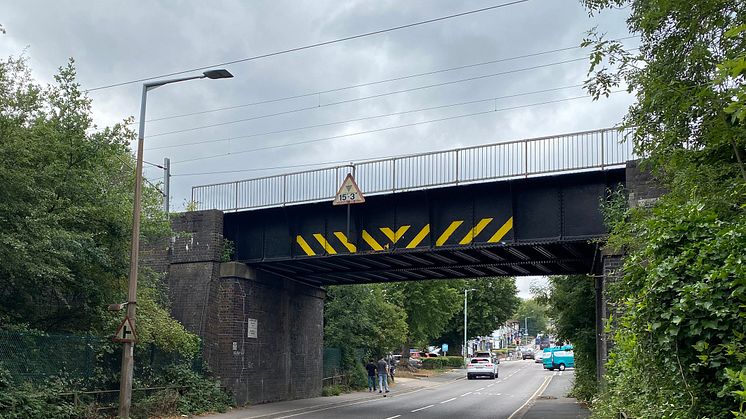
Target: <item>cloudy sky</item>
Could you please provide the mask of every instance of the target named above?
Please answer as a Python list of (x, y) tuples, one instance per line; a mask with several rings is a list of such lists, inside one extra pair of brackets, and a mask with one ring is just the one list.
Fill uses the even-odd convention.
[[(586, 31), (596, 25), (612, 39), (629, 36), (624, 23), (628, 10), (614, 10), (590, 18), (578, 0), (531, 0), (488, 11), (305, 50), (223, 66), (235, 74), (235, 79), (189, 81), (149, 92), (145, 152), (146, 161), (160, 164), (165, 156), (172, 160), (171, 207), (181, 209), (190, 198), (191, 186), (262, 176), (352, 161), (608, 127), (618, 123), (632, 99), (623, 93), (595, 103), (586, 98), (557, 101), (585, 95), (579, 86), (586, 77), (587, 60), (588, 51), (577, 48)], [(217, 64), (412, 23), (504, 3), (509, 0), (473, 0), (457, 2), (441, 0), (269, 1), (84, 1), (62, 2), (26, 0), (5, 2), (0, 7), (0, 22), (8, 33), (0, 36), (0, 55), (27, 55), (38, 82), (49, 83), (57, 69), (73, 56), (82, 88), (90, 90), (96, 123), (105, 126), (139, 114), (140, 82), (102, 89), (98, 87)], [(439, 122), (431, 120), (489, 110), (497, 112)], [(144, 174), (155, 183), (162, 178), (162, 170), (149, 166)], [(496, 100), (422, 111), (416, 110), (492, 98)], [(380, 132), (384, 127), (419, 124)], [(636, 39), (626, 39), (625, 44), (634, 48)]]

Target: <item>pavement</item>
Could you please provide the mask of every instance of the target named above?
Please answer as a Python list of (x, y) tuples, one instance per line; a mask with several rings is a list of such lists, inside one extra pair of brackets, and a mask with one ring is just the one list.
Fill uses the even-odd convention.
[(561, 379), (564, 374), (571, 378), (569, 369), (564, 372), (554, 372), (553, 377), (544, 390), (531, 401), (521, 416), (517, 416), (511, 419), (533, 419), (556, 418), (563, 419), (586, 418), (590, 416), (590, 411), (575, 399), (567, 396), (571, 389), (572, 385), (572, 379)]

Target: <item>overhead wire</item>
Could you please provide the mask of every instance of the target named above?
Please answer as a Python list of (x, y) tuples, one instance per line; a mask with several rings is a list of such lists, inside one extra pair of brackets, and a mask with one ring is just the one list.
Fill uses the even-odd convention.
[(490, 102), (503, 99), (519, 97), (568, 89), (582, 87), (582, 84), (572, 85), (513, 94), (460, 102), (428, 107), (368, 116), (344, 120), (285, 129), (272, 131), (268, 131), (246, 135), (222, 138), (209, 139), (192, 142), (161, 146), (144, 148), (145, 151), (158, 150), (172, 148), (178, 148), (211, 143), (226, 142), (241, 139), (260, 137), (269, 135), (299, 131), (309, 129), (318, 128), (363, 121), (387, 117), (403, 115), (419, 112), (441, 109), (480, 103)]
[[(211, 113), (238, 109), (248, 107), (316, 96), (329, 93), (333, 93), (347, 90), (414, 78), (477, 67), (504, 62), (514, 61), (516, 60), (583, 48), (580, 44), (572, 47), (564, 47), (527, 54), (497, 59), (434, 70), (361, 83), (312, 92), (262, 100), (248, 103), (179, 114), (169, 115), (162, 117), (146, 119), (146, 122), (154, 122), (178, 118), (201, 115)], [(612, 39), (612, 41), (621, 41), (636, 38), (636, 36), (628, 36)], [(137, 124), (139, 121), (134, 121), (129, 124), (132, 125)]]
[[(447, 117), (392, 126), (337, 135), (283, 144), (269, 146), (259, 147), (251, 149), (199, 157), (172, 162), (172, 164), (177, 164), (243, 154), (266, 150), (284, 148), (307, 144), (314, 143), (367, 134), (388, 131), (403, 128), (470, 117), (494, 113), (543, 105), (563, 102), (592, 97), (589, 95), (583, 95), (574, 97), (523, 105), (501, 108), (496, 108), (484, 111), (468, 113)], [(618, 90), (610, 93), (624, 92), (627, 90)]]
[(257, 60), (294, 52), (347, 41), (413, 27), (483, 12), (518, 4), (528, 2), (528, 0), (517, 0), (508, 2), (439, 17), (411, 23), (340, 38), (306, 45), (254, 56), (203, 66), (196, 67), (179, 71), (147, 77), (95, 87), (84, 91), (90, 92), (137, 83), (164, 77), (169, 77), (212, 68)]
[(586, 61), (588, 57), (583, 57), (572, 59), (559, 61), (545, 64), (526, 67), (471, 77), (431, 84), (372, 95), (321, 104), (314, 106), (302, 107), (284, 111), (228, 121), (169, 131), (148, 135), (147, 138), (153, 138), (216, 127), (236, 124), (261, 119), (301, 112), (309, 110), (316, 109), (378, 98), (398, 94), (428, 89), (494, 77), (542, 68), (582, 61)]

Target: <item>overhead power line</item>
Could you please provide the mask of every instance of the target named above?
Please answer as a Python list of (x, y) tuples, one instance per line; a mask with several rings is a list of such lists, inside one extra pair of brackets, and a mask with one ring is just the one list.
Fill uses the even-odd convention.
[[(503, 108), (496, 108), (484, 111), (463, 114), (447, 117), (411, 123), (373, 129), (344, 134), (301, 141), (290, 143), (261, 147), (239, 151), (200, 157), (172, 162), (172, 164), (177, 164), (243, 154), (266, 150), (284, 148), (313, 143), (321, 142), (367, 134), (388, 131), (403, 128), (470, 117), (505, 111), (525, 108), (542, 105), (558, 103), (587, 98), (592, 97), (589, 95), (584, 95), (573, 97), (536, 103)], [(618, 90), (610, 93), (624, 92), (627, 90)]]
[[(576, 46), (559, 48), (521, 55), (456, 66), (384, 79), (350, 85), (313, 92), (305, 93), (241, 104), (210, 109), (179, 114), (170, 115), (162, 117), (147, 119), (146, 122), (154, 122), (184, 117), (194, 116), (243, 108), (248, 107), (316, 96), (380, 84), (454, 71), (483, 66), (504, 62), (514, 61), (516, 60), (584, 48), (577, 44)], [(611, 41), (621, 41), (636, 38), (636, 36), (628, 36), (614, 39)], [(129, 125), (135, 125), (139, 121), (133, 121)]]
[(309, 125), (300, 127), (271, 131), (239, 136), (202, 140), (194, 142), (176, 144), (156, 147), (144, 148), (147, 151), (182, 147), (221, 142), (265, 136), (275, 134), (292, 132), (315, 128), (325, 127), (349, 123), (358, 122), (387, 117), (403, 115), (419, 112), (441, 109), (480, 103), (491, 102), (503, 99), (520, 97), (530, 95), (582, 87), (582, 83), (577, 85), (566, 86), (500, 96), (428, 107), (375, 115), (320, 124)]
[(413, 27), (469, 15), (501, 8), (526, 2), (529, 0), (517, 0), (486, 7), (453, 14), (379, 30), (364, 33), (331, 40), (258, 55), (209, 65), (192, 68), (175, 72), (157, 75), (128, 81), (109, 84), (85, 90), (88, 92), (100, 90), (132, 84), (165, 77), (169, 77), (208, 69), (216, 67), (229, 65), (261, 59), (337, 43), (343, 42), (384, 33)]
[(147, 136), (147, 138), (153, 138), (216, 127), (236, 124), (261, 119), (301, 112), (309, 110), (345, 104), (399, 94), (473, 81), (496, 77), (504, 75), (527, 71), (581, 61), (587, 61), (588, 57), (581, 57), (581, 58), (559, 61), (541, 65), (537, 65), (482, 75), (426, 85), (367, 96), (305, 107), (297, 108), (285, 111), (222, 122), (175, 130), (158, 133)]

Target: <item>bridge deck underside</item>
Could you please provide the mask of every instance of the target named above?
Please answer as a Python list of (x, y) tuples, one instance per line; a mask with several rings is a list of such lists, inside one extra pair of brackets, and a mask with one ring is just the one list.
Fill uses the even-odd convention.
[(570, 242), (550, 242), (493, 246), (475, 246), (467, 248), (446, 248), (406, 251), (394, 251), (384, 254), (378, 253), (350, 255), (339, 255), (279, 261), (266, 261), (255, 266), (259, 269), (313, 285), (330, 285), (442, 279), (456, 279), (501, 276), (527, 276), (585, 274), (593, 271), (598, 249), (597, 245), (588, 240)]
[(607, 234), (599, 204), (609, 190), (624, 182), (624, 170), (613, 169), (600, 171), (459, 186), (368, 197), (365, 203), (348, 208), (327, 202), (225, 214), (224, 236), (235, 245), (235, 259), (263, 270), (315, 285), (501, 276), (582, 274), (592, 272), (597, 251), (596, 241), (602, 240)]

